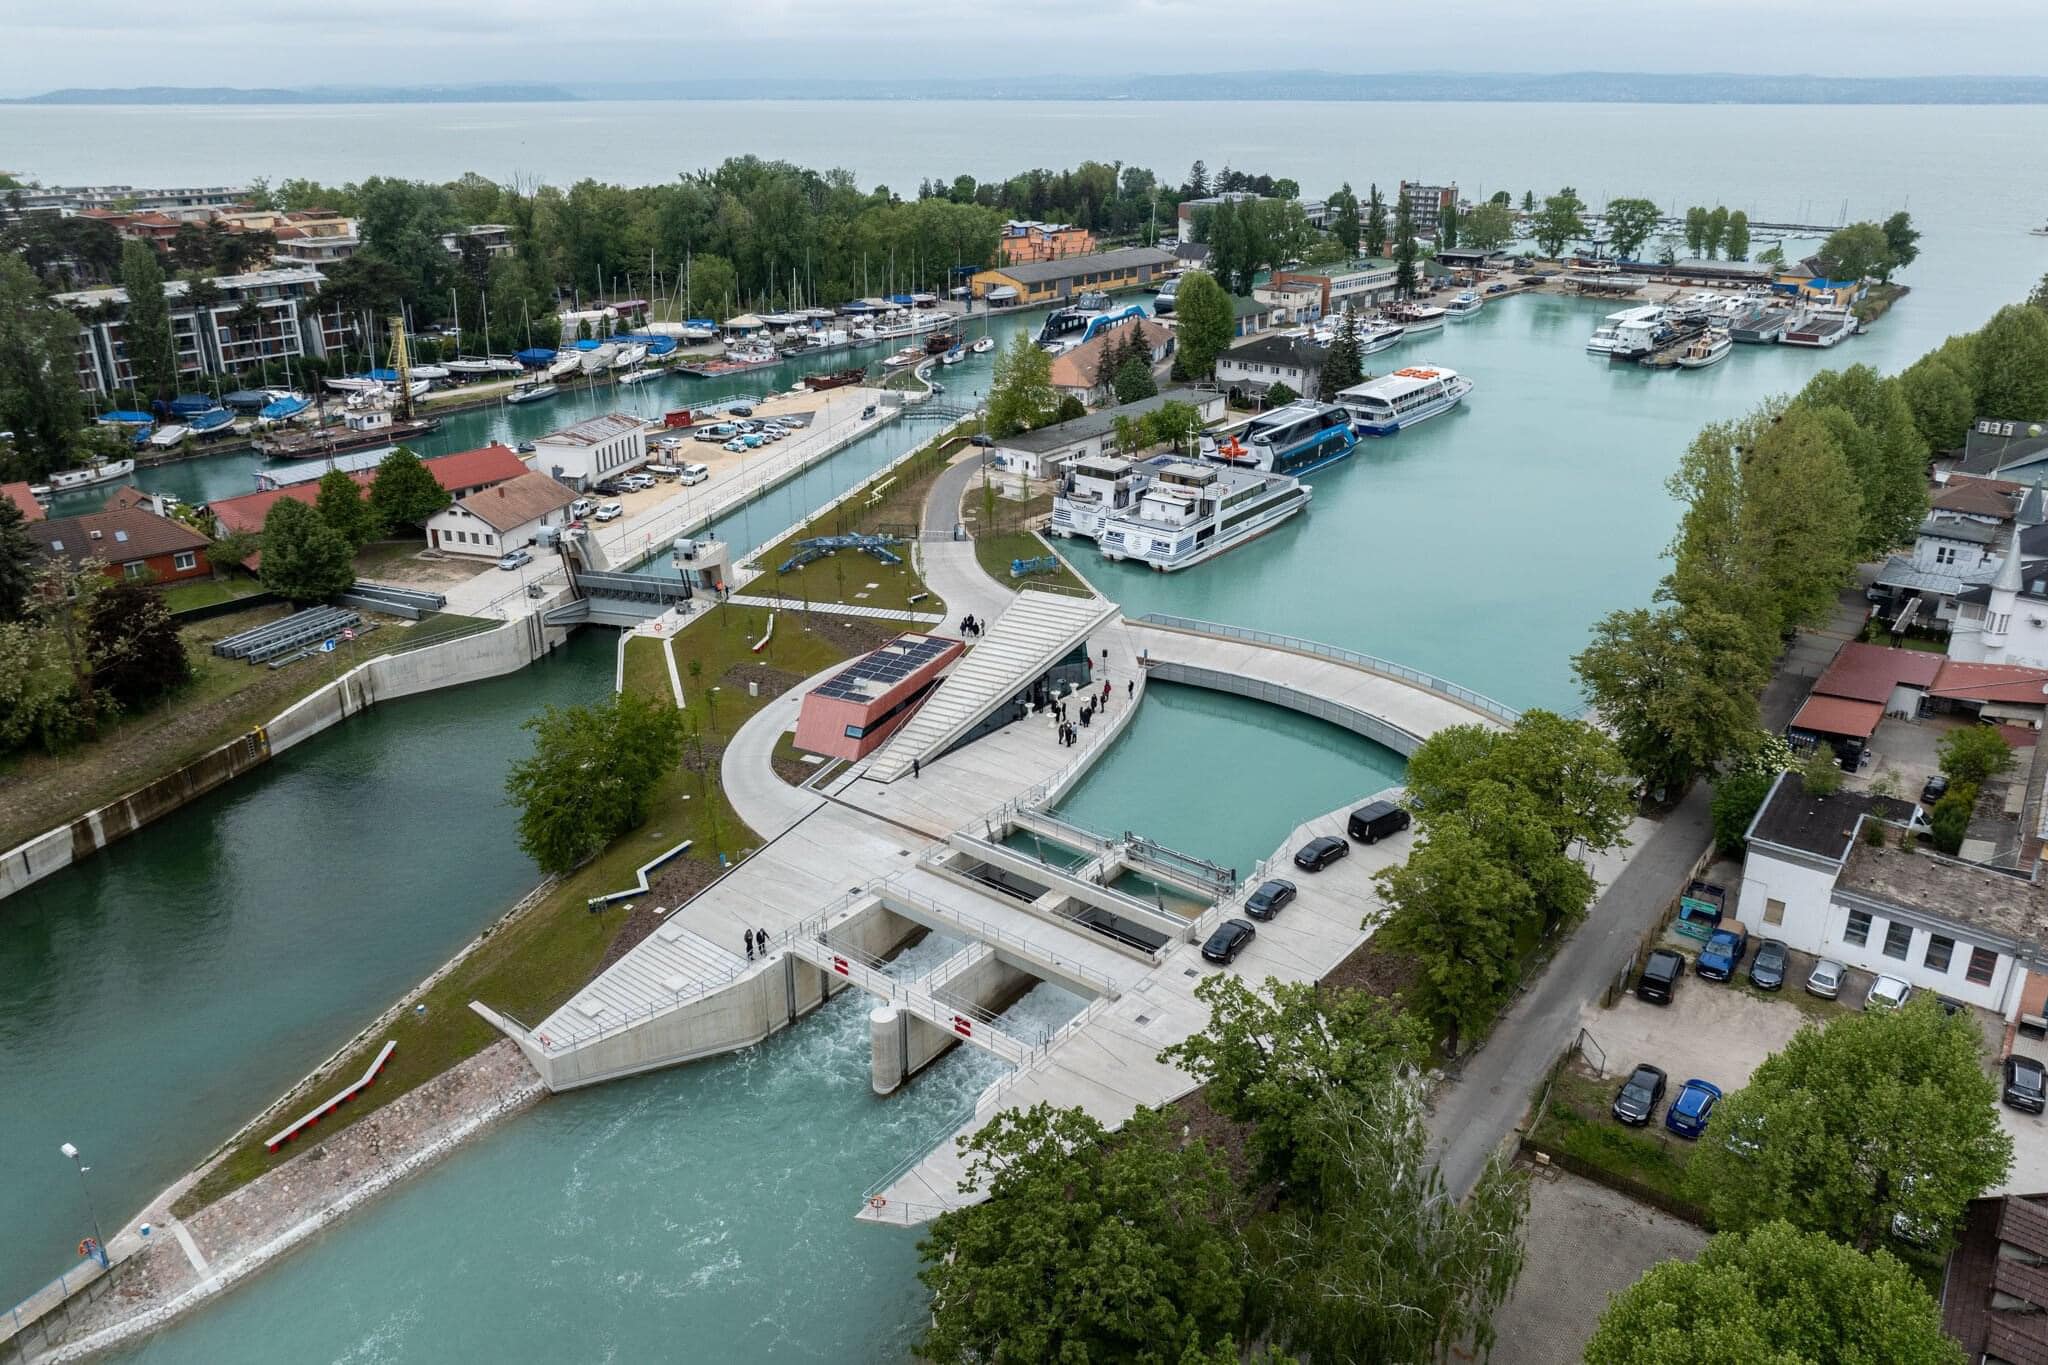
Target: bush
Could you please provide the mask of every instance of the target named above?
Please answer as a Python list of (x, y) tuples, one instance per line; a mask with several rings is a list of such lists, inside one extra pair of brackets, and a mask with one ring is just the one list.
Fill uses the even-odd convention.
[(1985, 779), (2008, 771), (2015, 763), (2012, 748), (1999, 731), (1989, 725), (1978, 725), (1950, 732), (1939, 744), (1941, 770), (1958, 784), (1980, 785)]
[(1727, 775), (1715, 784), (1711, 810), (1716, 846), (1722, 852), (1732, 857), (1742, 856), (1746, 850), (1746, 831), (1776, 781), (1776, 774), (1744, 770)]
[(1941, 852), (1951, 854), (1958, 852), (1966, 833), (1978, 790), (1974, 785), (1962, 784), (1951, 788), (1935, 805), (1929, 817), (1934, 846)]
[(1821, 745), (1814, 750), (1801, 765), (1801, 773), (1806, 791), (1814, 795), (1824, 797), (1832, 795), (1840, 789), (1843, 779), (1843, 771), (1831, 747)]

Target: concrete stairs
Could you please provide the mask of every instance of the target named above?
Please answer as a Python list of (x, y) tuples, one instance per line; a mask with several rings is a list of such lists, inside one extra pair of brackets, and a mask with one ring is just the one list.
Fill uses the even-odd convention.
[(572, 1045), (581, 1037), (648, 1013), (652, 1009), (733, 980), (750, 965), (743, 955), (707, 939), (676, 919), (663, 924), (644, 942), (595, 979), (569, 1003), (550, 1016), (533, 1033), (549, 1051)]
[(1115, 614), (1116, 607), (1102, 598), (1025, 589), (987, 629), (906, 724), (870, 761), (865, 776), (888, 783), (909, 774), (913, 759), (928, 762), (1001, 705), (1009, 701), (1049, 667), (1086, 640), (1090, 633)]

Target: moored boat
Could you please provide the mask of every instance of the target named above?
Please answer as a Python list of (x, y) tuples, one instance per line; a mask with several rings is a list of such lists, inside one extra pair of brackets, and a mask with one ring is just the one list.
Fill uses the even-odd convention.
[(620, 375), (617, 382), (623, 385), (635, 385), (663, 377), (668, 373), (666, 368), (656, 365), (649, 365)]
[(1387, 316), (1403, 325), (1410, 336), (1442, 329), (1447, 317), (1446, 309), (1440, 307), (1410, 303), (1394, 305), (1387, 309)]
[(803, 386), (812, 391), (818, 391), (859, 384), (866, 378), (865, 368), (850, 368), (834, 372), (813, 374), (805, 377)]
[(1783, 344), (1797, 346), (1821, 348), (1832, 347), (1850, 335), (1853, 329), (1853, 320), (1848, 313), (1839, 311), (1817, 311), (1796, 320), (1787, 326), (1780, 339)]
[(558, 385), (544, 378), (519, 384), (506, 397), (506, 402), (517, 405), (542, 401), (556, 396), (559, 392)]
[(920, 348), (911, 347), (902, 349), (885, 358), (882, 363), (887, 369), (900, 369), (916, 365), (926, 358), (924, 351)]
[(47, 484), (37, 485), (30, 491), (38, 496), (76, 490), (125, 479), (132, 475), (136, 467), (134, 459), (123, 459), (53, 472)]
[(1463, 321), (1475, 316), (1481, 311), (1484, 305), (1483, 297), (1475, 292), (1465, 291), (1457, 295), (1444, 306), (1444, 311), (1450, 321)]
[(269, 399), (258, 412), (258, 419), (266, 424), (291, 420), (312, 406), (312, 400), (305, 395), (289, 391), (273, 391)]
[(339, 453), (401, 443), (437, 430), (440, 424), (438, 419), (424, 418), (396, 421), (388, 408), (370, 408), (347, 413), (342, 424), (319, 429), (291, 432), (258, 440), (256, 447), (259, 452), (272, 459), (311, 459)]
[(1241, 439), (1234, 434), (1224, 445), (1203, 442), (1203, 458), (1271, 473), (1303, 474), (1352, 455), (1357, 442), (1349, 412), (1339, 405), (1301, 400), (1257, 416), (1242, 430)]
[(983, 354), (995, 349), (995, 343), (992, 337), (985, 335), (971, 342), (969, 349), (973, 354)]
[(963, 347), (956, 345), (941, 354), (941, 362), (945, 365), (955, 365), (964, 360), (966, 353)]
[(1444, 366), (1408, 366), (1392, 373), (1342, 390), (1336, 397), (1348, 413), (1353, 426), (1361, 435), (1390, 436), (1457, 407), (1474, 387), (1471, 380)]
[(188, 425), (195, 436), (210, 438), (233, 433), (234, 415), (224, 407), (215, 407), (195, 414), (189, 420)]
[(1366, 355), (1385, 350), (1401, 341), (1407, 334), (1407, 329), (1398, 323), (1377, 320), (1361, 324), (1359, 328), (1359, 354)]
[(1107, 560), (1133, 560), (1162, 572), (1177, 571), (1212, 558), (1268, 532), (1307, 508), (1313, 491), (1294, 476), (1238, 467), (1223, 467), (1167, 457), (1154, 463), (1155, 475), (1143, 487), (1134, 506), (1106, 521), (1098, 537), (1098, 548)]
[(175, 448), (192, 434), (191, 429), (184, 424), (168, 423), (157, 429), (148, 439), (148, 443), (154, 448), (165, 449)]
[(1695, 338), (1675, 359), (1674, 363), (1680, 368), (1695, 369), (1705, 368), (1725, 359), (1733, 348), (1734, 343), (1729, 333), (1717, 328), (1708, 331)]

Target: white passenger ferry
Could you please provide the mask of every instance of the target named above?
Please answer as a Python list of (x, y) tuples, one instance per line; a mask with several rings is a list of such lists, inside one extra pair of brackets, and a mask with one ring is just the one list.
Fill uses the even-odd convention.
[(1313, 491), (1294, 477), (1168, 458), (1157, 464), (1155, 478), (1141, 490), (1134, 507), (1106, 521), (1098, 540), (1101, 553), (1111, 561), (1132, 560), (1168, 573), (1205, 561), (1271, 530), (1307, 507)]
[(1662, 319), (1664, 310), (1657, 306), (1638, 306), (1608, 314), (1589, 339), (1586, 348), (1592, 354), (1609, 355), (1614, 351), (1622, 327), (1647, 321), (1653, 322)]
[(1350, 414), (1354, 429), (1362, 435), (1388, 436), (1457, 407), (1474, 387), (1472, 381), (1447, 367), (1424, 365), (1405, 367), (1390, 374), (1341, 390), (1336, 398)]
[(1387, 349), (1401, 341), (1407, 334), (1407, 329), (1400, 324), (1386, 321), (1372, 321), (1359, 325), (1359, 350), (1361, 355), (1368, 355)]
[(1160, 464), (1170, 463), (1171, 459), (1136, 461), (1106, 455), (1080, 458), (1069, 463), (1055, 492), (1049, 528), (1053, 535), (1098, 540), (1109, 522), (1135, 507), (1141, 492), (1155, 480)]

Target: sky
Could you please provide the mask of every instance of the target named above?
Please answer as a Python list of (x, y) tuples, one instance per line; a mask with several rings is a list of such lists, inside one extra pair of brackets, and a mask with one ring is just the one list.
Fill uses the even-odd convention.
[(991, 64), (1008, 73), (1162, 73), (1311, 67), (1339, 71), (1706, 71), (1843, 75), (2048, 74), (2048, 0), (1462, 0), (1395, 5), (1375, 0), (989, 0), (600, 0), (206, 0), (175, 6), (156, 0), (6, 0), (0, 56), (0, 93), (19, 96), (64, 86), (207, 85), (259, 86), (460, 84), (496, 80), (574, 83), (758, 76), (771, 90), (812, 75), (895, 77), (967, 76)]

